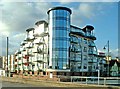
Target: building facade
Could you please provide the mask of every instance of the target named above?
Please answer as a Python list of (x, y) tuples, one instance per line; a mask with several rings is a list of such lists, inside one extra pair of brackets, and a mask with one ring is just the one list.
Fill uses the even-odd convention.
[(14, 64), (15, 72), (16, 74), (27, 75), (46, 75), (50, 77), (51, 78), (55, 75), (63, 75), (68, 76), (66, 75), (85, 76), (95, 76), (100, 66), (98, 65), (100, 64), (99, 60), (104, 60), (104, 56), (98, 56), (97, 48), (94, 41), (96, 40), (96, 38), (94, 32), (94, 27), (90, 25), (88, 25), (82, 28), (75, 26), (71, 24), (71, 16), (72, 12), (69, 8), (63, 7), (56, 7), (49, 9), (47, 13), (48, 15), (48, 23), (44, 20), (39, 21), (35, 23), (36, 28), (30, 28), (26, 30), (26, 38), (22, 41), (20, 45), (20, 49), (16, 51), (15, 56)]
[(8, 55), (8, 60), (6, 56), (3, 56), (2, 59), (2, 69), (4, 70), (3, 73), (4, 71), (3, 75), (6, 76), (8, 75), (6, 74), (9, 74), (8, 76), (12, 76), (10, 75), (11, 72), (11, 74), (15, 72), (14, 64), (15, 56), (13, 55)]
[(115, 59), (111, 59), (109, 62), (109, 76), (118, 77), (120, 77), (120, 60), (117, 58), (113, 58)]

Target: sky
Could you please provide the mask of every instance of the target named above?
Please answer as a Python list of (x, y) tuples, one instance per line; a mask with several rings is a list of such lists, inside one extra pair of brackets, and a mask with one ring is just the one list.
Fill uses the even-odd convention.
[[(108, 39), (110, 42), (110, 51), (113, 56), (117, 56), (118, 50), (118, 3), (112, 0), (89, 0), (92, 2), (88, 2), (88, 0), (83, 0), (85, 1), (83, 3), (82, 0), (74, 0), (77, 2), (73, 2), (73, 0), (57, 0), (60, 2), (47, 2), (43, 0), (41, 2), (37, 0), (28, 0), (24, 1), (24, 0), (16, 2), (14, 0), (7, 2), (9, 1), (4, 0), (0, 0), (0, 28), (1, 26), (0, 33), (0, 45), (1, 55), (6, 55), (6, 38), (8, 35), (9, 39), (9, 54), (14, 54), (15, 51), (20, 48), (20, 44), (25, 38), (26, 33), (26, 29), (33, 27), (35, 27), (35, 22), (39, 21), (40, 20), (48, 20), (47, 17), (47, 13), (48, 9), (56, 6), (64, 6), (70, 8), (72, 11), (71, 20), (71, 24), (79, 27), (82, 28), (86, 25), (91, 25), (95, 27), (94, 32), (97, 39), (95, 42), (98, 49), (98, 51), (104, 51), (103, 48), (107, 43)], [(50, 0), (53, 1), (55, 0)]]

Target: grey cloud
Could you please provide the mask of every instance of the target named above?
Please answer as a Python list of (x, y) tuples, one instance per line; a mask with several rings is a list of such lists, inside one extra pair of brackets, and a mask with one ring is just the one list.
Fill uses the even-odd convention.
[[(5, 36), (3, 37), (6, 37), (6, 34), (9, 34), (10, 42), (10, 53), (14, 53), (15, 50), (20, 48), (19, 47), (19, 46), (22, 40), (24, 40), (24, 36), (20, 35), (23, 34), (24, 34), (26, 29), (30, 27), (34, 27), (35, 22), (39, 20), (43, 19), (47, 20), (47, 15), (46, 13), (49, 8), (53, 7), (51, 3), (50, 2), (45, 3), (41, 2), (40, 3), (36, 2), (28, 2), (30, 3), (24, 2), (12, 2), (10, 3), (2, 3), (2, 5), (0, 5), (0, 6), (2, 9), (2, 19), (3, 25), (1, 25), (5, 28), (1, 28), (0, 31), (5, 33)], [(80, 6), (84, 4), (86, 4), (84, 3), (80, 3), (80, 5), (76, 8), (73, 7), (71, 8), (73, 12), (72, 17), (72, 21), (73, 25), (81, 26), (86, 25), (85, 20), (86, 19), (90, 20), (89, 19), (90, 18), (96, 18), (94, 17), (98, 14), (95, 14), (99, 11), (102, 11), (103, 9), (103, 5), (101, 4), (90, 3), (86, 3), (88, 5), (88, 7), (91, 7), (90, 11), (86, 13), (84, 11), (84, 15), (80, 10)], [(90, 16), (89, 18), (86, 17), (86, 14), (88, 14), (91, 13), (92, 13), (92, 15), (90, 14)], [(6, 40), (3, 40), (2, 43), (2, 44), (6, 44), (5, 43)], [(7, 49), (6, 48), (6, 45), (3, 45), (3, 49)], [(5, 51), (5, 50), (2, 51), (4, 51), (3, 54), (7, 53)], [(87, 11), (87, 8), (86, 9)]]
[(8, 3), (4, 5), (3, 5), (2, 9), (3, 7), (3, 23), (7, 24), (8, 28), (9, 26), (9, 31), (20, 32), (24, 32), (27, 28), (31, 26), (31, 27), (34, 26), (35, 21), (45, 18), (47, 18), (45, 11), (49, 8), (49, 5), (45, 3), (27, 3), (21, 2), (23, 3), (19, 3), (11, 2), (13, 3)]
[(12, 54), (16, 51), (15, 50), (19, 49), (21, 41), (23, 41), (25, 37), (26, 36), (24, 36), (26, 32), (24, 31), (27, 29), (35, 26), (35, 22), (40, 20), (43, 19), (47, 20), (47, 16), (46, 12), (51, 6), (51, 4), (49, 3), (35, 3), (31, 2), (33, 3), (21, 2), (12, 2), (10, 3), (6, 2), (8, 3), (3, 3), (1, 7), (2, 9), (2, 24), (1, 22), (0, 26), (4, 27), (1, 29), (0, 30), (3, 34), (1, 35), (4, 35), (2, 39), (2, 54), (5, 55), (6, 55), (6, 37), (9, 36), (9, 53)]

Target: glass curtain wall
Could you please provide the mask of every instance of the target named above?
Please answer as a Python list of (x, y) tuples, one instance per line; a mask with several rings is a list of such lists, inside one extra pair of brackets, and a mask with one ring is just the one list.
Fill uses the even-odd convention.
[(70, 44), (69, 40), (70, 26), (70, 14), (72, 14), (68, 11), (63, 9), (53, 9), (55, 10), (51, 10), (49, 13), (49, 30), (52, 30), (52, 32), (50, 31), (52, 33), (52, 37), (51, 35), (50, 38), (52, 42), (49, 43), (52, 43), (52, 52), (50, 51), (52, 54), (51, 53), (52, 58), (51, 56), (52, 60), (52, 68), (55, 69), (65, 69), (69, 68), (69, 60), (68, 62), (69, 56), (69, 48)]

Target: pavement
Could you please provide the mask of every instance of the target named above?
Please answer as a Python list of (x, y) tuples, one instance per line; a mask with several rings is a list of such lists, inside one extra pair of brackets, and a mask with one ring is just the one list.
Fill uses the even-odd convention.
[(2, 86), (3, 88), (1, 89), (7, 89), (5, 88), (10, 89), (10, 88), (13, 89), (20, 89), (18, 88), (23, 89), (120, 89), (120, 87), (105, 86), (103, 85), (92, 85), (80, 84), (76, 83), (64, 82), (56, 82), (48, 81), (44, 81), (38, 80), (40, 81), (34, 80), (19, 79), (11, 78), (2, 78), (3, 82), (2, 80)]

